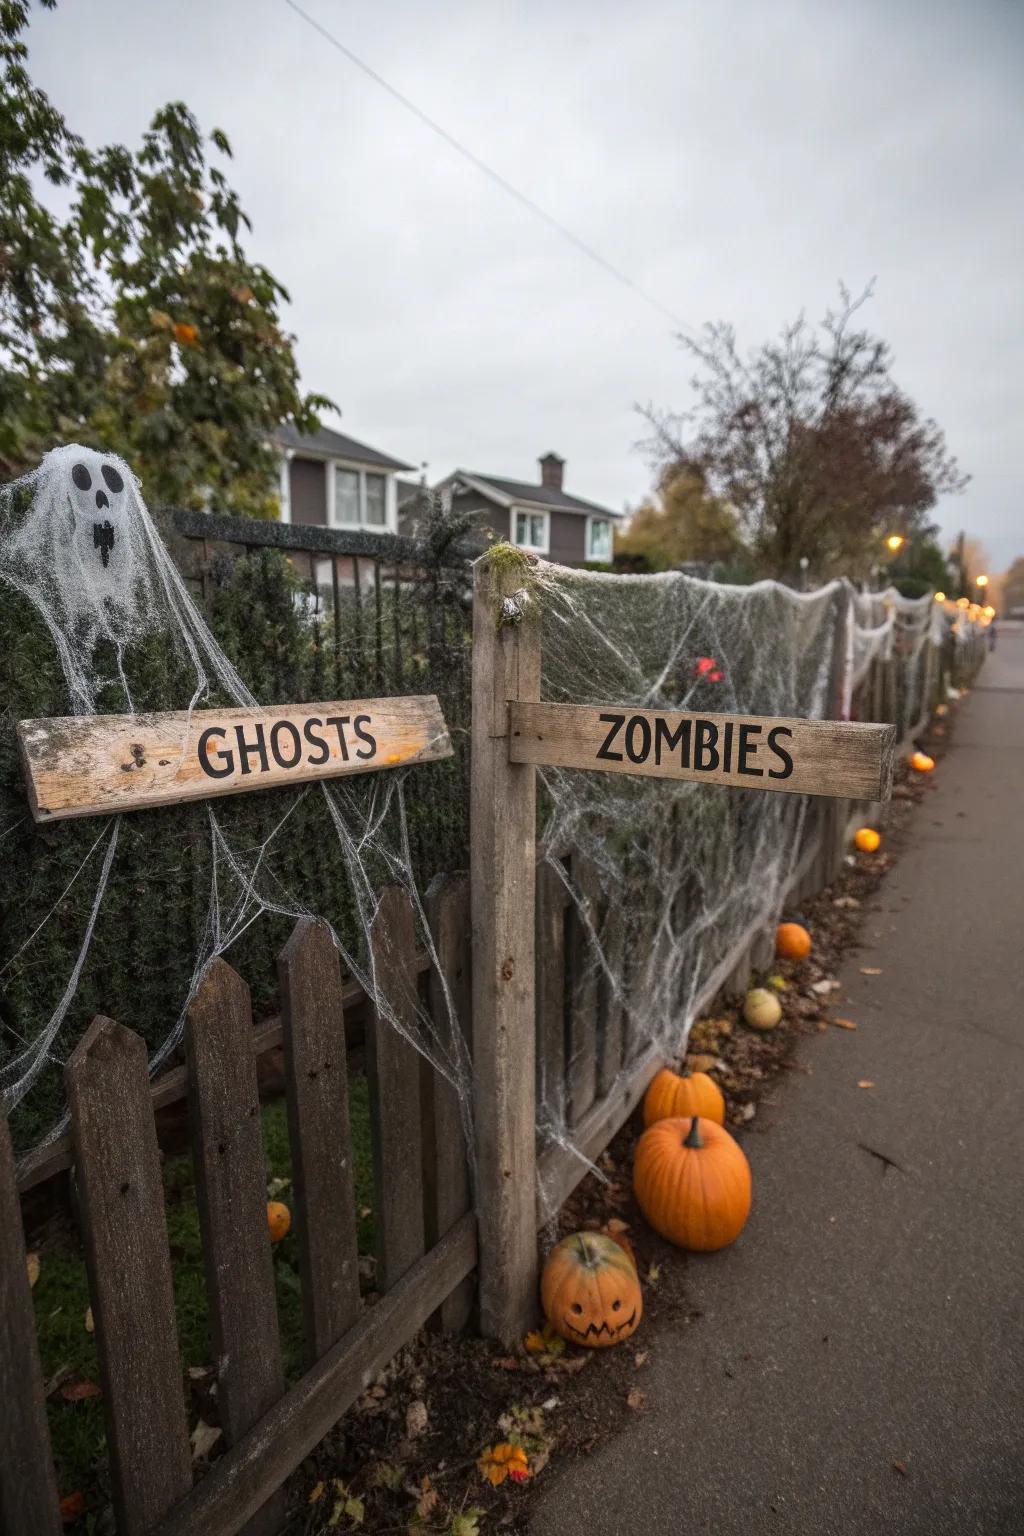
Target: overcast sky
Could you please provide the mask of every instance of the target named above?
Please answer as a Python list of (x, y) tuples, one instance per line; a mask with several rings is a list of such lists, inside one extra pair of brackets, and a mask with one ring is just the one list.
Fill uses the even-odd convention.
[[(1024, 6), (1016, 0), (603, 0), (301, 0), (307, 11), (457, 137), (692, 327), (727, 317), (753, 345), (802, 308), (818, 316), (843, 278), (853, 287), (878, 278), (868, 319), (895, 347), (897, 379), (943, 427), (972, 485), (939, 509), (946, 534), (963, 526), (985, 543), (997, 568), (1024, 551), (1022, 407), (1024, 333)], [(205, 127), (222, 126), (236, 151), (231, 176), (255, 225), (249, 249), (287, 285), (305, 387), (330, 394), (343, 410), (339, 428), (441, 476), (455, 466), (536, 479), (536, 457), (550, 448), (567, 459), (567, 488), (614, 507), (638, 501), (650, 482), (634, 402), (685, 406), (689, 371), (668, 319), (569, 245), (475, 170), (327, 43), (282, 0), (63, 0), (54, 14), (36, 12), (29, 37), (32, 73), (87, 140), (135, 143), (155, 109), (171, 97), (185, 99)]]

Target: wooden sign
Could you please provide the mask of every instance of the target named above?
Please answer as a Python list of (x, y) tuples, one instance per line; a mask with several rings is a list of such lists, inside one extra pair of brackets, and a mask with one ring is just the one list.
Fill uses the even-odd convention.
[(890, 798), (896, 733), (893, 725), (742, 715), (681, 713), (610, 706), (513, 702), (510, 707), (509, 761), (513, 762), (689, 780), (745, 788), (879, 801)]
[(17, 727), (33, 815), (38, 822), (95, 814), (107, 814), (404, 766), (444, 758), (453, 754), (447, 728), (435, 695), (255, 708), (197, 709), (189, 712), (67, 717), (21, 721)]

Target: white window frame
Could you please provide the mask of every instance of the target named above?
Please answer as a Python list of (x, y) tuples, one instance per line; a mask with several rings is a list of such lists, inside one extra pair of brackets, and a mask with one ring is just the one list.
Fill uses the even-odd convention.
[[(338, 458), (325, 460), (327, 521), (327, 527), (376, 533), (397, 533), (397, 495), (394, 474), (384, 469)], [(337, 468), (358, 474), (360, 520), (356, 522), (343, 522), (337, 518), (335, 475)], [(366, 521), (366, 474), (382, 476), (385, 483), (385, 524), (372, 524)]]
[[(550, 512), (539, 509), (513, 506), (510, 509), (510, 531), (512, 544), (516, 547), (525, 549), (533, 553), (548, 555), (550, 548)], [(538, 544), (530, 543), (520, 543), (518, 536), (518, 519), (520, 515), (531, 518), (541, 518), (543, 527), (542, 542)]]
[[(591, 561), (611, 562), (614, 549), (614, 525), (611, 517), (596, 515), (587, 515), (586, 524), (586, 560)], [(593, 552), (592, 535), (593, 525), (597, 523), (603, 523), (607, 525), (608, 531), (608, 554), (598, 555)]]

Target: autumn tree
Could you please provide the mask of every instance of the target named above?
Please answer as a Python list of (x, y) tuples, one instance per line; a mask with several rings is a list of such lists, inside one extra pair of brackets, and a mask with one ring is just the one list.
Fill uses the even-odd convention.
[(854, 299), (844, 287), (839, 304), (815, 327), (802, 316), (748, 355), (741, 353), (733, 327), (723, 323), (707, 326), (698, 338), (680, 337), (680, 343), (696, 365), (692, 408), (681, 416), (648, 409), (653, 435), (648, 445), (659, 468), (684, 459), (705, 465), (709, 491), (735, 511), (740, 533), (764, 573), (795, 582), (806, 559), (812, 576), (870, 577), (886, 533), (911, 535), (927, 526), (927, 515), (940, 495), (960, 490), (966, 482), (946, 448), (943, 433), (893, 381), (890, 346), (859, 324), (857, 317), (871, 290)]
[[(283, 420), (312, 431), (325, 398), (301, 394), (292, 338), (282, 329), (280, 309), (289, 296), (274, 275), (247, 255), (242, 242), (250, 224), (221, 167), (231, 148), (219, 129), (206, 140), (183, 102), (159, 109), (139, 148), (87, 146), (29, 77), (24, 33), (28, 19), (28, 0), (0, 0), (0, 474), (19, 474), (57, 442), (75, 440), (121, 453), (139, 474), (149, 501), (267, 516), (277, 515), (277, 459), (269, 440)], [(46, 185), (60, 192), (48, 202)]]
[(1001, 614), (1007, 614), (1012, 611), (1019, 610), (1024, 611), (1024, 557), (1017, 557), (1000, 580), (998, 609)]
[(701, 466), (685, 462), (668, 464), (659, 475), (653, 498), (643, 503), (634, 513), (626, 530), (615, 535), (615, 564), (634, 569), (656, 571), (691, 562), (717, 563), (731, 560), (740, 551), (740, 541), (736, 516), (724, 502), (709, 494), (705, 474)]

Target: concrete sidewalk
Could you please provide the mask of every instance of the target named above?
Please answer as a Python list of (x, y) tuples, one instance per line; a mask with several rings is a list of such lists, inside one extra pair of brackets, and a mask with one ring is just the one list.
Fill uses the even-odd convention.
[(1021, 1536), (1024, 1531), (1024, 658), (1024, 632), (1003, 626), (998, 648), (961, 711), (952, 748), (936, 774), (937, 787), (915, 814), (913, 840), (866, 917), (863, 950), (851, 956), (841, 978), (857, 1033), (829, 1030), (803, 1050), (813, 1075), (789, 1073), (744, 1143), (753, 1167), (755, 1199), (750, 1224), (732, 1250), (686, 1259), (688, 1289), (703, 1318), (658, 1329), (644, 1378), (648, 1410), (592, 1458), (562, 1470), (530, 1524), (537, 1536), (669, 1536), (786, 1534), (790, 1536)]

